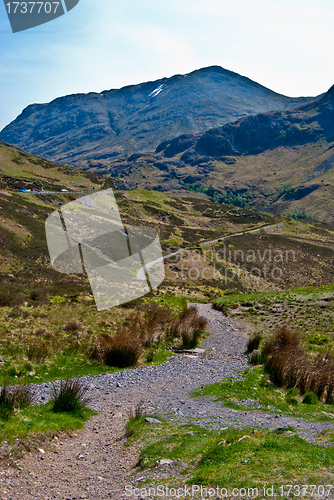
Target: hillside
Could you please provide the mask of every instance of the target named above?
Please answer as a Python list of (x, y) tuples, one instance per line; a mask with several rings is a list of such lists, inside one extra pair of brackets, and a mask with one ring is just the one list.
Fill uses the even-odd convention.
[[(236, 288), (244, 291), (286, 289), (293, 285), (305, 286), (326, 284), (332, 282), (333, 230), (331, 225), (289, 222), (285, 219), (268, 214), (211, 202), (202, 194), (183, 191), (183, 196), (172, 197), (156, 191), (143, 190), (131, 191), (117, 190), (118, 180), (57, 165), (2, 143), (0, 149), (1, 190), (0, 195), (0, 236), (1, 292), (0, 301), (3, 305), (21, 303), (35, 296), (43, 300), (58, 294), (78, 294), (81, 289), (90, 294), (89, 281), (77, 275), (61, 275), (51, 268), (46, 244), (44, 223), (49, 214), (61, 205), (102, 188), (113, 187), (124, 224), (138, 226), (151, 226), (158, 230), (164, 255), (168, 255), (179, 248), (189, 248), (180, 258), (166, 261), (166, 278), (161, 290), (182, 286), (198, 292), (201, 288), (214, 296), (221, 290)], [(246, 253), (250, 248), (260, 255), (270, 247), (283, 252), (294, 251), (297, 261), (293, 259), (279, 264), (285, 279), (277, 280), (271, 277), (268, 281), (262, 276), (247, 281), (247, 275), (253, 267), (263, 267), (263, 261), (272, 271), (273, 261), (264, 260), (244, 262), (227, 257), (222, 259), (209, 258), (205, 251), (217, 251), (217, 245), (220, 250), (225, 244)], [(38, 189), (42, 186), (52, 192), (19, 193), (18, 189), (22, 186)], [(225, 279), (225, 275), (231, 266), (236, 272), (239, 266), (245, 269), (241, 274)], [(249, 231), (273, 225), (278, 227), (261, 232), (245, 234)], [(217, 239), (222, 241), (212, 245), (201, 244)], [(61, 193), (60, 188), (68, 189), (68, 193)], [(243, 237), (233, 235), (241, 232), (245, 233)], [(222, 238), (229, 237), (234, 238), (226, 242)]]
[(162, 142), (182, 134), (196, 134), (238, 119), (242, 117), (272, 110), (287, 110), (311, 101), (316, 98), (290, 98), (276, 93), (247, 78), (217, 66), (212, 66), (184, 75), (177, 75), (155, 81), (97, 93), (71, 95), (59, 98), (47, 104), (31, 104), (10, 124), (1, 131), (0, 139), (52, 160), (79, 166), (87, 165), (101, 169), (108, 167), (113, 159), (120, 155), (142, 152), (152, 151)]
[(187, 189), (205, 192), (211, 184), (211, 198), (217, 201), (228, 202), (254, 209), (269, 211), (280, 215), (290, 213), (297, 214), (302, 211), (316, 218), (330, 222), (334, 221), (333, 187), (334, 145), (334, 88), (332, 87), (323, 97), (316, 101), (289, 111), (271, 112), (248, 117), (201, 134), (180, 136), (160, 144), (153, 155), (143, 155), (136, 159), (115, 162), (109, 172), (121, 175), (132, 185), (165, 191)]

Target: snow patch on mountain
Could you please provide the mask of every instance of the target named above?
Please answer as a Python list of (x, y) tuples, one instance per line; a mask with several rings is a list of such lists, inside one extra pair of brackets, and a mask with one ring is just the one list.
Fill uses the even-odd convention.
[(149, 94), (149, 97), (155, 97), (163, 90), (166, 85), (164, 84), (162, 84), (155, 89)]

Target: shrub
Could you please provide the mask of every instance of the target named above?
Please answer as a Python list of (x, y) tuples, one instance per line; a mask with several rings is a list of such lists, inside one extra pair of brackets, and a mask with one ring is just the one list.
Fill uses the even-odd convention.
[(256, 333), (248, 340), (247, 347), (247, 353), (252, 353), (253, 351), (258, 349), (261, 341), (262, 339), (262, 334), (260, 333)]
[(317, 395), (313, 392), (307, 392), (304, 396), (303, 401), (302, 401), (304, 404), (313, 405), (318, 403), (319, 401)]
[(103, 335), (101, 339), (102, 354), (105, 364), (109, 366), (113, 366), (123, 368), (134, 366), (138, 364), (142, 351), (142, 343), (140, 337), (128, 331), (118, 331), (114, 336), (107, 335)]
[(82, 329), (82, 327), (80, 323), (73, 321), (69, 321), (64, 327), (64, 331), (71, 332), (69, 331), (75, 332)]
[(181, 337), (183, 343), (183, 347), (188, 348), (192, 348), (196, 347), (199, 337), (201, 333), (205, 328), (207, 324), (207, 320), (203, 317), (198, 314), (197, 306), (191, 305), (193, 306), (186, 306), (183, 310), (179, 318), (174, 327), (175, 333)]
[(49, 352), (50, 348), (48, 344), (42, 341), (41, 342), (35, 341), (30, 344), (27, 349), (27, 356), (29, 361), (34, 361), (38, 363), (42, 363), (46, 358)]
[(63, 412), (78, 413), (83, 409), (90, 400), (91, 399), (85, 396), (86, 388), (81, 380), (75, 379), (60, 380), (60, 385), (52, 384), (51, 395), (52, 411), (56, 413)]

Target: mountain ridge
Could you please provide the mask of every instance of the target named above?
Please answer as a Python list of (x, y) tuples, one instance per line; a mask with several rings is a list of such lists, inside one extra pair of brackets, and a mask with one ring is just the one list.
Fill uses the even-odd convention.
[(20, 115), (0, 132), (0, 140), (10, 143), (51, 160), (83, 166), (82, 161), (99, 160), (106, 160), (122, 154), (129, 154), (140, 151), (153, 151), (162, 141), (186, 133), (200, 133), (211, 128), (233, 121), (245, 116), (278, 109), (291, 109), (301, 104), (310, 102), (320, 97), (290, 98), (274, 92), (246, 77), (217, 66), (209, 66), (184, 75), (180, 75), (104, 91), (100, 93), (76, 94), (60, 97), (46, 104), (32, 104), (25, 108)]

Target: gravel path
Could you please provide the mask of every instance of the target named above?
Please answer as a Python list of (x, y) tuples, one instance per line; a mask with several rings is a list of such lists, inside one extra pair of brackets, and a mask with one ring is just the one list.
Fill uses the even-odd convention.
[[(140, 452), (138, 448), (124, 448), (124, 426), (131, 408), (143, 400), (145, 412), (153, 412), (178, 422), (191, 421), (199, 425), (220, 428), (231, 426), (238, 428), (249, 427), (275, 428), (286, 425), (292, 425), (300, 436), (311, 441), (321, 430), (333, 428), (334, 424), (327, 422), (315, 422), (256, 411), (246, 412), (223, 408), (211, 398), (188, 398), (188, 392), (197, 387), (236, 375), (236, 371), (246, 369), (247, 359), (244, 354), (247, 336), (235, 326), (231, 319), (212, 309), (210, 304), (198, 304), (199, 312), (209, 320), (210, 336), (201, 344), (205, 352), (197, 356), (176, 355), (162, 365), (125, 370), (115, 374), (84, 377), (92, 400), (90, 406), (99, 412), (97, 416), (91, 418), (83, 430), (53, 441), (45, 453), (29, 454), (17, 462), (18, 468), (3, 469), (0, 474), (0, 500), (57, 499), (126, 500), (125, 485), (133, 483), (132, 473)], [(49, 396), (50, 384), (40, 384), (36, 390), (37, 402), (46, 402)]]

